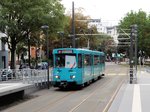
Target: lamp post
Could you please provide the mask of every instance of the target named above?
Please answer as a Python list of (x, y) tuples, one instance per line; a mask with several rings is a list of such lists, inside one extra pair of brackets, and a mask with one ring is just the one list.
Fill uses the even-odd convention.
[[(92, 32), (94, 31), (90, 28), (89, 30), (88, 28), (88, 33), (91, 34), (90, 36), (92, 37)], [(88, 45), (87, 46), (89, 50), (90, 48), (90, 38), (88, 36)]]
[[(92, 36), (92, 35), (93, 30), (91, 29), (87, 29), (86, 31), (80, 27), (78, 27), (79, 29), (78, 35), (79, 34), (83, 33), (85, 39), (86, 39), (87, 43), (87, 47), (89, 50), (90, 46), (90, 39), (88, 35), (87, 39), (86, 36), (85, 38), (86, 34), (91, 34), (90, 36)], [(78, 41), (78, 45), (79, 47), (79, 43)], [(76, 34), (75, 36), (77, 36)], [(76, 38), (76, 40), (77, 40), (77, 39)]]
[(46, 33), (46, 48), (47, 54), (46, 54), (48, 66), (47, 67), (47, 86), (49, 90), (49, 45), (48, 32), (49, 26), (45, 25), (44, 25), (40, 27), (42, 28), (40, 29), (43, 29)]
[(61, 34), (61, 43), (63, 49), (63, 42), (64, 32), (57, 32), (60, 36)]
[(74, 8), (74, 2), (72, 2), (72, 36), (73, 34), (72, 39), (72, 47), (75, 48), (75, 21)]
[[(87, 48), (90, 49), (90, 38), (89, 35), (86, 39), (87, 39)], [(92, 31), (92, 29), (88, 29), (87, 32), (88, 34), (92, 34), (90, 36), (92, 36), (93, 29)], [(85, 31), (84, 34), (85, 36)]]

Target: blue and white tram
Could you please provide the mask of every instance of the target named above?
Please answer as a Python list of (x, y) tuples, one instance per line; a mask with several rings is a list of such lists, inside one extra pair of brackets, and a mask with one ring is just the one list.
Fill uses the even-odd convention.
[(105, 54), (102, 52), (89, 50), (85, 49), (69, 48), (60, 48), (58, 49), (54, 49), (53, 52), (53, 58), (54, 66), (52, 78), (52, 83), (54, 87), (57, 87), (64, 88), (68, 86), (74, 85), (81, 86), (97, 79), (104, 75), (105, 65)]

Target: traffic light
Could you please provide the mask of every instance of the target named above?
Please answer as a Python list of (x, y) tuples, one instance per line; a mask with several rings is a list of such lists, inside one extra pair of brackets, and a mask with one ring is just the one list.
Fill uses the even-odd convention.
[(135, 39), (137, 36), (137, 32), (138, 28), (137, 24), (133, 24), (135, 25), (131, 25), (131, 36)]

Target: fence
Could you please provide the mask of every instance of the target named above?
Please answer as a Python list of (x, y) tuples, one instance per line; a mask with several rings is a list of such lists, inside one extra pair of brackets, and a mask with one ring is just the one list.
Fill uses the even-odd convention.
[[(16, 70), (8, 69), (1, 69), (0, 72), (0, 82), (8, 81), (10, 82), (14, 81), (13, 82), (17, 81), (15, 82), (21, 82), (30, 84), (34, 84), (45, 83), (47, 82), (47, 72), (46, 68), (45, 70), (29, 69), (14, 69)], [(52, 69), (51, 70), (50, 68), (49, 73), (50, 71), (49, 76), (50, 74), (49, 78), (50, 78), (49, 80), (51, 81), (51, 75)]]
[(150, 66), (145, 66), (145, 71), (149, 73), (150, 73)]

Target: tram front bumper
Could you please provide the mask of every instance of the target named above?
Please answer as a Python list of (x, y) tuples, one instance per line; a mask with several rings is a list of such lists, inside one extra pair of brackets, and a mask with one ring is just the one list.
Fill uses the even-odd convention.
[(53, 81), (52, 83), (54, 87), (69, 86), (72, 85), (76, 85), (76, 82), (75, 81), (71, 82), (65, 81), (58, 81), (60, 82), (56, 81)]

